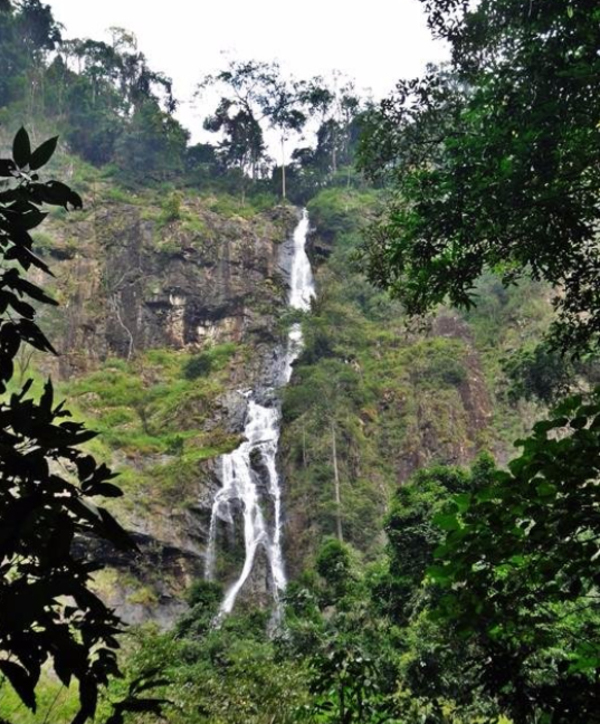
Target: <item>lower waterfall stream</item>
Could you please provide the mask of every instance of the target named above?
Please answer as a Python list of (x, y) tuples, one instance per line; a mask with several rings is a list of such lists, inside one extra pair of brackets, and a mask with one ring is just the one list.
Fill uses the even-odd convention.
[[(233, 525), (233, 505), (241, 505), (243, 518), (245, 557), (242, 570), (234, 584), (229, 588), (221, 605), (219, 616), (231, 613), (237, 597), (252, 572), (258, 551), (262, 548), (266, 554), (273, 598), (277, 609), (286, 581), (282, 545), (282, 512), (281, 489), (276, 459), (279, 445), (281, 412), (277, 389), (287, 384), (291, 377), (293, 364), (301, 352), (303, 345), (301, 325), (297, 323), (290, 328), (281, 372), (274, 386), (262, 391), (261, 399), (271, 400), (261, 405), (256, 400), (256, 391), (241, 392), (248, 400), (244, 431), (245, 440), (235, 451), (220, 457), (222, 488), (217, 492), (212, 506), (206, 562), (205, 578), (214, 580), (217, 549), (217, 530), (218, 520)], [(301, 218), (294, 232), (290, 266), (290, 289), (288, 303), (290, 308), (307, 311), (315, 294), (313, 275), (306, 251), (306, 243), (309, 226), (308, 214), (304, 209)], [(264, 472), (260, 481), (252, 463), (259, 459)], [(273, 513), (266, 517), (263, 509), (267, 505)]]

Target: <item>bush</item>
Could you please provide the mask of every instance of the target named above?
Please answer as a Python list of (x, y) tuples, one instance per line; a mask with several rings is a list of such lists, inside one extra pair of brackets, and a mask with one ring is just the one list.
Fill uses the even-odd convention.
[(318, 228), (320, 234), (324, 239), (331, 240), (341, 234), (346, 234), (359, 230), (370, 207), (374, 206), (376, 197), (374, 193), (359, 193), (354, 190), (333, 188), (322, 191), (307, 204), (312, 223)]
[(345, 595), (352, 580), (350, 568), (351, 568), (351, 557), (348, 547), (342, 542), (335, 538), (327, 538), (321, 547), (317, 555), (316, 564), (316, 569), (320, 576), (325, 580), (331, 602), (335, 602)]
[(458, 360), (449, 358), (432, 357), (427, 363), (423, 372), (428, 381), (444, 386), (458, 386), (466, 380), (466, 371), (462, 363)]
[(215, 582), (201, 579), (194, 582), (187, 593), (187, 600), (190, 606), (195, 607), (201, 607), (215, 612), (223, 596), (223, 590), (221, 585)]
[(181, 219), (182, 217), (181, 209), (183, 197), (180, 192), (174, 191), (166, 197), (162, 205), (162, 212), (159, 219), (159, 223), (164, 224), (173, 222)]
[(187, 598), (191, 610), (179, 620), (176, 630), (178, 635), (187, 637), (202, 636), (209, 630), (216, 615), (223, 596), (223, 590), (221, 585), (215, 582), (201, 579), (194, 582), (188, 591)]
[(183, 370), (184, 375), (187, 380), (192, 380), (207, 376), (212, 370), (213, 363), (209, 353), (202, 353), (202, 354), (195, 356), (185, 363)]
[(186, 380), (192, 380), (207, 376), (210, 372), (222, 369), (236, 351), (237, 347), (236, 343), (226, 343), (209, 349), (193, 357), (184, 364), (183, 369), (183, 374)]

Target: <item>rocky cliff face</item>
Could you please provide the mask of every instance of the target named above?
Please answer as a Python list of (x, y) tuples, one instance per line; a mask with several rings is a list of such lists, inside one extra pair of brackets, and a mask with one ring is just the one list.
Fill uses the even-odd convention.
[[(139, 442), (122, 447), (117, 439), (110, 449), (113, 465), (122, 472), (126, 495), (115, 511), (132, 532), (140, 548), (139, 555), (125, 559), (108, 550), (97, 551), (109, 567), (98, 577), (99, 588), (127, 621), (140, 622), (151, 618), (166, 626), (184, 609), (183, 591), (195, 578), (202, 575), (212, 497), (219, 483), (215, 463), (221, 448), (230, 449), (243, 427), (246, 400), (235, 390), (251, 386), (269, 371), (274, 347), (284, 332), (278, 325), (278, 315), (286, 307), (285, 262), (281, 244), (289, 237), (298, 219), (295, 209), (283, 207), (244, 218), (233, 213), (226, 215), (210, 210), (210, 203), (191, 198), (183, 203), (178, 219), (163, 220), (160, 209), (147, 200), (133, 204), (101, 202), (91, 211), (49, 221), (44, 247), (56, 276), (56, 293), (63, 306), (46, 322), (61, 357), (54, 363), (43, 362), (43, 371), (57, 374), (95, 427), (109, 403), (111, 414), (132, 406), (142, 413), (145, 396), (168, 400), (168, 388), (160, 395), (154, 391), (182, 382), (166, 377), (165, 366), (152, 366), (145, 355), (151, 350), (163, 350), (171, 366), (199, 359), (226, 344), (231, 359), (212, 381), (199, 380), (207, 390), (194, 401), (194, 382), (187, 383), (192, 391), (176, 404), (168, 422), (174, 431), (198, 428), (200, 436), (185, 441), (185, 453), (156, 449), (145, 450)], [(124, 363), (129, 376), (122, 377), (124, 386), (142, 385), (137, 401), (122, 390), (123, 404), (111, 404), (116, 390), (113, 377)], [(142, 419), (142, 428), (158, 439), (161, 431), (151, 430), (153, 424)], [(77, 394), (87, 380), (95, 381), (92, 390)], [(124, 437), (139, 422), (122, 425)]]
[(444, 310), (434, 318), (428, 331), (428, 338), (457, 342), (457, 359), (448, 358), (448, 370), (452, 375), (452, 363), (457, 360), (459, 373), (454, 380), (454, 399), (450, 402), (441, 395), (439, 389), (419, 390), (418, 380), (414, 380), (413, 389), (418, 390), (415, 408), (416, 414), (406, 433), (405, 444), (397, 461), (397, 479), (400, 484), (418, 469), (433, 464), (464, 465), (471, 463), (475, 456), (488, 446), (496, 447), (489, 434), (489, 428), (494, 412), (492, 394), (485, 376), (480, 355), (475, 345), (471, 331), (463, 319), (455, 312)]
[(55, 223), (50, 226), (53, 241), (49, 250), (64, 298), (64, 329), (60, 342), (62, 377), (84, 372), (111, 355), (128, 358), (148, 348), (198, 349), (223, 341), (266, 343), (275, 340), (274, 318), (285, 293), (280, 264), (280, 247), (294, 225), (295, 213), (290, 208), (282, 208), (247, 219), (235, 216), (227, 218), (209, 210), (200, 202), (191, 201), (184, 208), (185, 220), (162, 221), (152, 217), (152, 208), (144, 205), (113, 204), (100, 207), (82, 219), (75, 214), (65, 223)]

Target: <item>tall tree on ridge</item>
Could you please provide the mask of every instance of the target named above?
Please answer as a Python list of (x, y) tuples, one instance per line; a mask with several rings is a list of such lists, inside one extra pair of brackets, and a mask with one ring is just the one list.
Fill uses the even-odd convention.
[(299, 132), (307, 121), (302, 109), (303, 102), (298, 83), (283, 78), (278, 64), (255, 61), (244, 62), (231, 60), (226, 68), (215, 75), (207, 75), (199, 85), (199, 94), (208, 88), (217, 88), (222, 96), (214, 114), (206, 119), (204, 126), (207, 130), (224, 133), (225, 137), (221, 145), (221, 151), (226, 163), (236, 166), (254, 179), (258, 177), (261, 162), (265, 157), (266, 148), (263, 126), (267, 124), (279, 132), (282, 154), (282, 196), (286, 197), (285, 154), (285, 144), (288, 132)]

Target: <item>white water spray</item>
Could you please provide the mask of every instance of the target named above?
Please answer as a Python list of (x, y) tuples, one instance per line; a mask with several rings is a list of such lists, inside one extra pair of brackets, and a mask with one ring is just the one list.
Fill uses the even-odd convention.
[[(207, 579), (214, 580), (215, 570), (218, 520), (233, 525), (233, 506), (240, 503), (243, 511), (245, 558), (242, 570), (234, 585), (228, 590), (220, 609), (221, 616), (231, 612), (239, 593), (251, 574), (259, 548), (265, 550), (273, 585), (273, 596), (276, 606), (286, 585), (282, 546), (282, 506), (280, 481), (276, 465), (276, 460), (280, 435), (280, 410), (277, 401), (268, 407), (257, 403), (252, 392), (243, 393), (248, 399), (248, 408), (244, 430), (245, 442), (232, 453), (222, 456), (222, 487), (217, 494), (212, 507), (205, 573)], [(307, 312), (315, 295), (313, 275), (305, 247), (309, 226), (308, 213), (304, 211), (294, 233), (291, 259), (289, 307)], [(282, 378), (279, 385), (287, 384), (291, 377), (294, 362), (302, 351), (303, 344), (301, 324), (294, 324), (289, 333)], [(253, 470), (252, 461), (259, 459), (265, 472), (267, 497), (259, 488), (257, 473)], [(272, 522), (266, 519), (262, 509), (267, 505), (273, 509)], [(276, 396), (267, 395), (268, 399)]]

